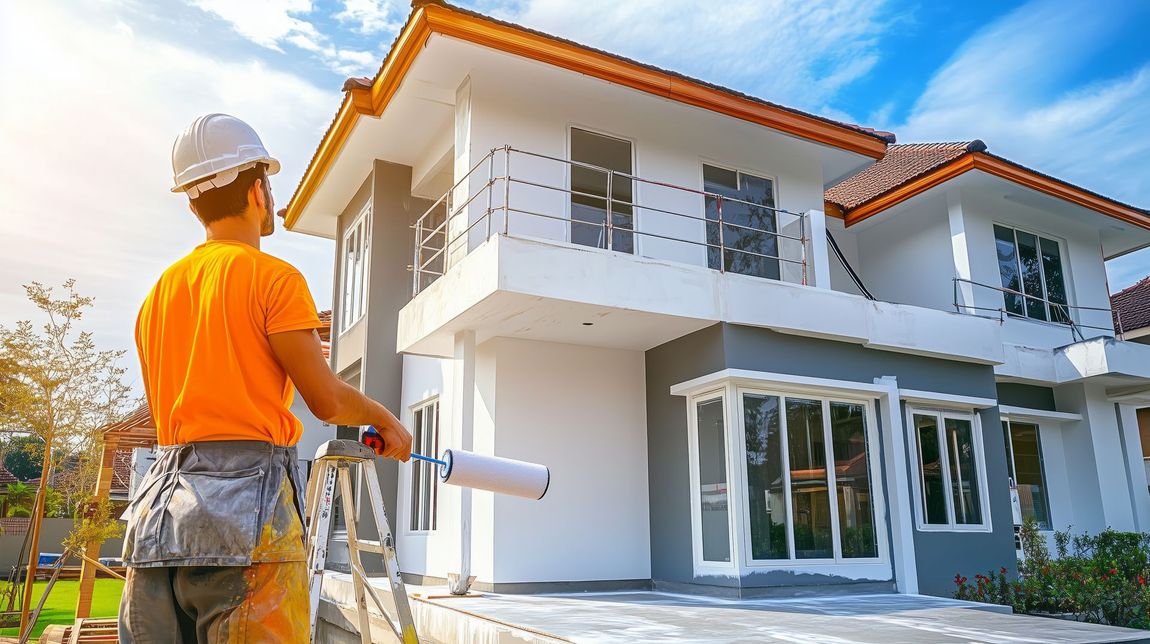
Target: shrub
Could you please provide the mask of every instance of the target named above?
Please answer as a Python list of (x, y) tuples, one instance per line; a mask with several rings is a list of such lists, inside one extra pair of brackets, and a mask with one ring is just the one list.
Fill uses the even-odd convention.
[(986, 575), (976, 574), (974, 583), (960, 574), (955, 576), (955, 597), (959, 599), (1008, 605), (1020, 613), (1070, 613), (1079, 621), (1146, 629), (1150, 629), (1150, 542), (1150, 535), (1107, 530), (1097, 535), (1082, 534), (1072, 537), (1068, 530), (1055, 533), (1056, 557), (1052, 558), (1034, 522), (1028, 520), (1022, 529), (1024, 560), (1019, 562), (1017, 578), (1013, 579), (1005, 567)]

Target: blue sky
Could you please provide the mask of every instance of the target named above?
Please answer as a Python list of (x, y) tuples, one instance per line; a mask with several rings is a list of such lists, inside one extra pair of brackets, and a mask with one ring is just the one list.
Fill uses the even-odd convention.
[[(411, 8), (408, 0), (71, 0), (34, 3), (0, 3), (0, 77), (6, 79), (5, 100), (0, 103), (0, 146), (23, 153), (0, 157), (0, 223), (7, 233), (0, 259), (0, 325), (29, 315), (19, 285), (33, 279), (51, 283), (76, 275), (82, 291), (97, 296), (98, 309), (90, 321), (110, 345), (128, 346), (136, 308), (159, 271), (194, 245), (202, 234), (180, 198), (168, 193), (170, 140), (197, 115), (209, 111), (231, 112), (253, 123), (285, 167), (272, 183), (280, 204), (285, 203), (340, 101), (342, 81), (349, 75), (373, 75)], [(982, 138), (992, 152), (1138, 206), (1150, 207), (1150, 55), (1144, 35), (1150, 28), (1150, 1), (1037, 0), (1030, 2), (909, 2), (898, 0), (466, 0), (463, 6), (809, 111), (893, 131), (902, 142)], [(265, 248), (301, 266), (320, 306), (330, 305), (332, 246), (326, 241), (281, 232)], [(1114, 292), (1150, 273), (1150, 250), (1110, 262), (1108, 271)]]

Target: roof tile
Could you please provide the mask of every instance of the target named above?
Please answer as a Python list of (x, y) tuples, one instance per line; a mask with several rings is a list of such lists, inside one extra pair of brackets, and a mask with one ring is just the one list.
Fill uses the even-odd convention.
[(1135, 284), (1114, 294), (1110, 297), (1115, 327), (1122, 331), (1127, 332), (1150, 326), (1150, 275)]
[(826, 190), (824, 196), (826, 200), (846, 210), (855, 208), (895, 188), (911, 181), (942, 165), (950, 162), (968, 153), (985, 151), (986, 147), (982, 140), (961, 142), (897, 144), (888, 146), (886, 155), (872, 165)]

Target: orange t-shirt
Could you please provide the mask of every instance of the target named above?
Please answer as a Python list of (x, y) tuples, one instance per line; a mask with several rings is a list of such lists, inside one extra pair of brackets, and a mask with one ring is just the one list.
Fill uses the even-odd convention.
[(289, 412), (294, 388), (271, 350), (268, 334), (321, 327), (317, 311), (303, 276), (289, 264), (242, 242), (208, 241), (167, 269), (144, 302), (136, 323), (136, 340), (148, 401), (157, 426), (159, 444), (164, 445), (214, 440), (261, 440), (284, 446), (294, 445), (302, 434), (302, 423)]

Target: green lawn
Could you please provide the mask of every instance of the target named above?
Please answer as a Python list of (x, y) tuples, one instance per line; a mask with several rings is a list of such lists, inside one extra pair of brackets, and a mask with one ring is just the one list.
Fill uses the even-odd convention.
[[(37, 639), (47, 626), (53, 624), (70, 624), (74, 622), (76, 604), (79, 588), (79, 581), (58, 581), (53, 588), (34, 628), (32, 636)], [(91, 617), (115, 617), (118, 613), (124, 582), (117, 579), (96, 579), (93, 597)], [(47, 582), (35, 582), (31, 604), (34, 609), (42, 594)], [(18, 628), (0, 629), (0, 636), (18, 636)]]

